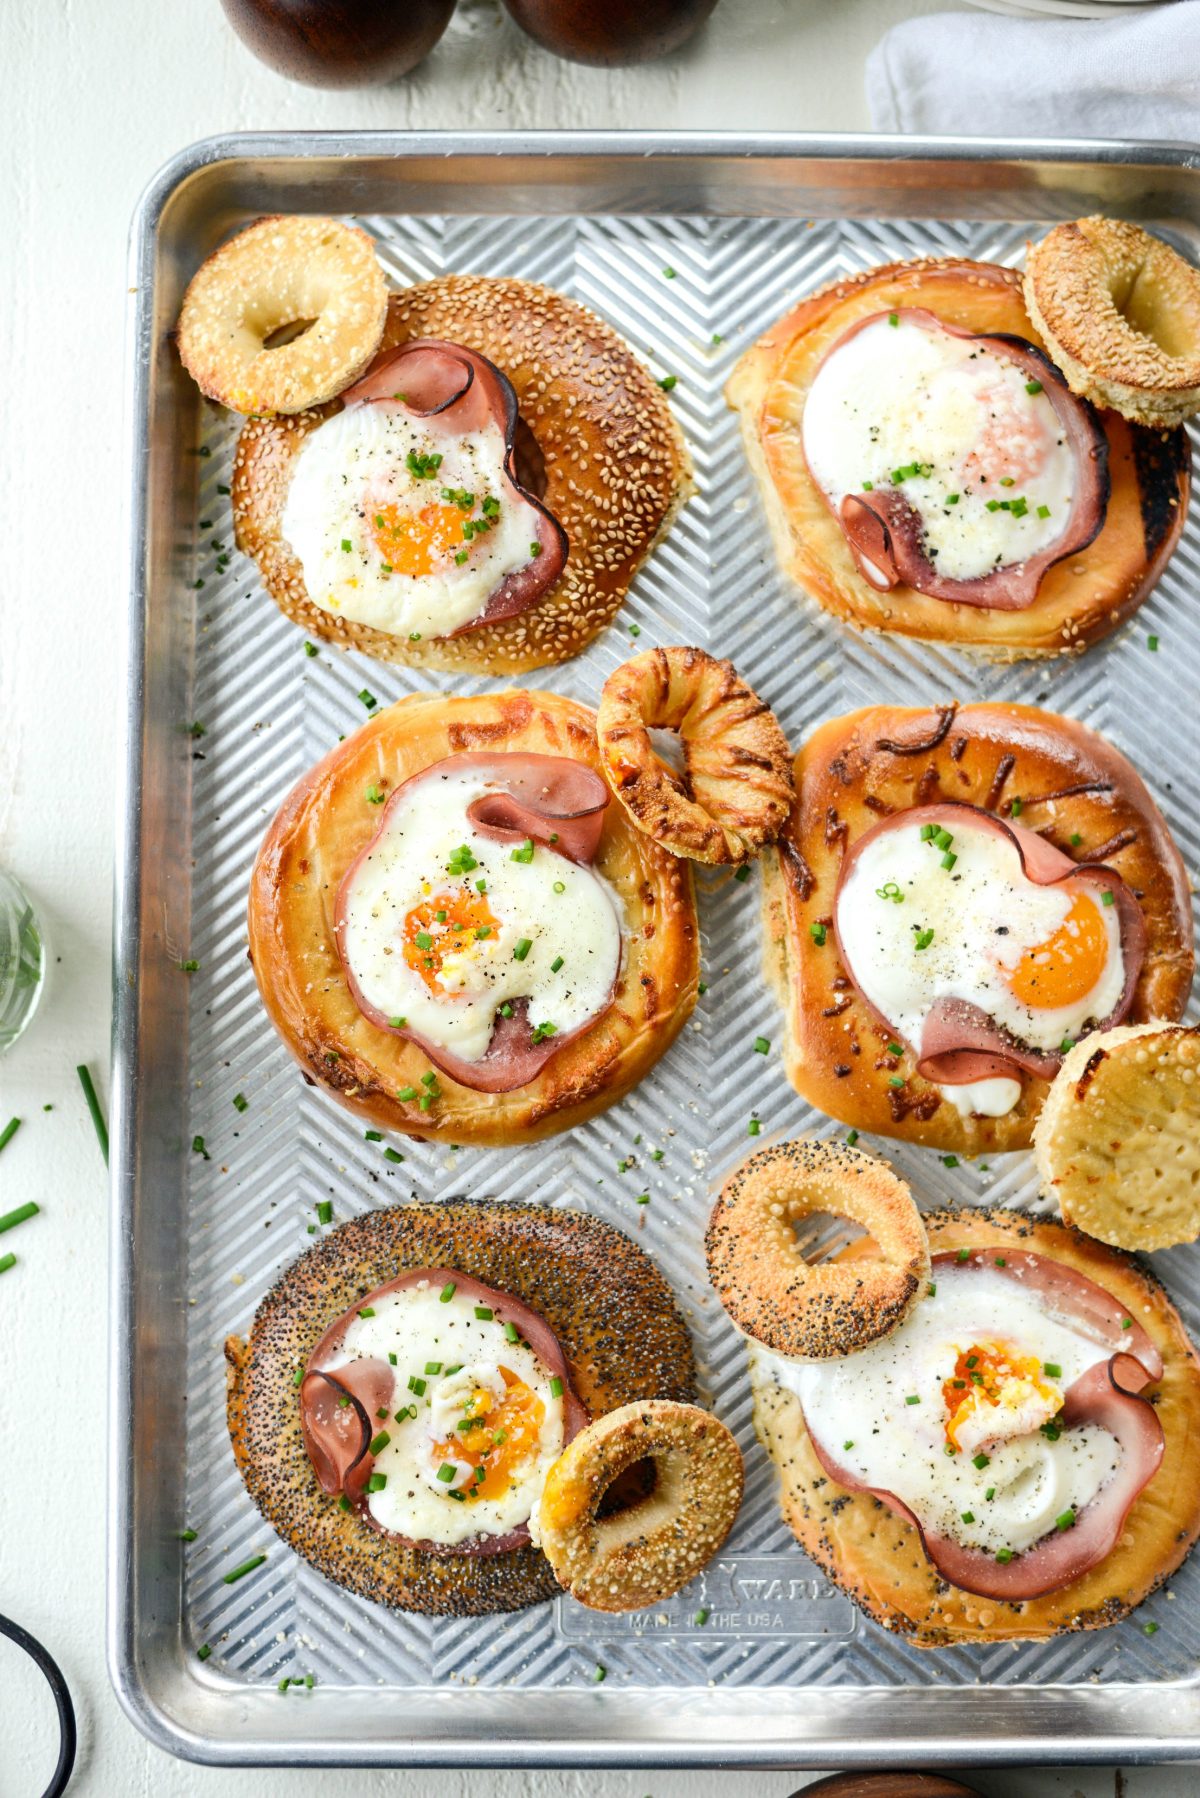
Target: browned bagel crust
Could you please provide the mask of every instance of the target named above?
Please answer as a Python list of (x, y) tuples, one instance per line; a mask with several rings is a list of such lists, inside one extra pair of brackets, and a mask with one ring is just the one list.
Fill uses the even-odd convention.
[(991, 659), (1006, 661), (1081, 650), (1115, 630), (1148, 596), (1173, 550), (1183, 526), (1190, 487), (1190, 454), (1183, 430), (1149, 430), (1108, 411), (1099, 415), (1109, 446), (1111, 494), (1104, 526), (1089, 547), (1047, 570), (1032, 606), (1011, 612), (950, 603), (902, 586), (880, 593), (858, 571), (842, 531), (807, 469), (797, 429), (810, 382), (825, 352), (855, 320), (894, 307), (917, 306), (974, 333), (1012, 333), (1043, 349), (1043, 342), (1025, 310), (1018, 271), (983, 262), (928, 259), (890, 264), (841, 279), (797, 304), (742, 356), (725, 388), (728, 402), (740, 415), (747, 455), (759, 483), (781, 566), (822, 607), (858, 627), (969, 646)]
[[(1137, 773), (1117, 750), (1079, 722), (1031, 707), (998, 703), (934, 708), (872, 707), (829, 721), (815, 732), (796, 759), (797, 805), (775, 851), (764, 859), (766, 970), (786, 1013), (786, 1071), (800, 1095), (825, 1112), (861, 1130), (969, 1154), (1027, 1148), (1049, 1083), (1026, 1073), (1019, 1105), (1004, 1118), (965, 1118), (917, 1073), (913, 1056), (884, 1056), (889, 1033), (873, 1019), (840, 964), (832, 930), (833, 897), (845, 849), (883, 816), (921, 804), (953, 799), (1010, 818), (1014, 799), (1020, 801), (1020, 824), (1041, 833), (1074, 860), (1104, 862), (1122, 876), (1141, 903), (1148, 931), (1147, 952), (1128, 1022), (1181, 1017), (1192, 982), (1193, 960), (1190, 893), (1183, 863), (1157, 807)], [(812, 924), (826, 925), (823, 945), (809, 934)], [(905, 1085), (888, 1085), (897, 1072)]]
[[(926, 1289), (930, 1273), (929, 1251), (921, 1218), (907, 1184), (885, 1163), (837, 1140), (799, 1139), (774, 1145), (747, 1158), (726, 1181), (708, 1224), (706, 1247), (709, 1279), (737, 1329), (782, 1355), (816, 1360), (847, 1355), (890, 1334), (904, 1321)], [(875, 1246), (872, 1255), (849, 1263), (828, 1259), (809, 1264), (797, 1243), (794, 1226), (805, 1218), (824, 1213), (848, 1218), (865, 1230)]]
[(496, 1555), (437, 1555), (405, 1547), (321, 1493), (303, 1442), (294, 1376), (331, 1320), (400, 1272), (423, 1266), (452, 1266), (520, 1299), (550, 1324), (569, 1361), (573, 1388), (595, 1417), (646, 1394), (690, 1402), (695, 1381), (690, 1340), (666, 1282), (634, 1241), (598, 1219), (574, 1211), (460, 1199), (371, 1211), (334, 1230), (287, 1269), (259, 1307), (247, 1340), (228, 1339), (228, 1423), (237, 1466), (257, 1507), (287, 1544), (328, 1578), (350, 1591), (394, 1608), (454, 1617), (517, 1609), (552, 1598), (559, 1589), (546, 1558), (532, 1546)]
[(389, 793), (404, 779), (460, 750), (530, 751), (574, 758), (599, 772), (594, 713), (555, 694), (510, 691), (471, 699), (414, 694), (383, 711), (328, 754), (288, 795), (263, 841), (251, 877), (248, 926), (251, 957), (266, 1011), (306, 1074), (365, 1120), (412, 1135), (464, 1144), (509, 1145), (570, 1128), (624, 1096), (670, 1045), (694, 1007), (699, 978), (699, 935), (689, 868), (633, 828), (617, 805), (609, 805), (594, 868), (617, 888), (625, 903), (627, 928), (614, 1004), (591, 1027), (562, 1047), (531, 1082), (508, 1093), (477, 1092), (441, 1075), (441, 1096), (428, 1112), (395, 1096), (402, 1087), (420, 1092), (430, 1063), (415, 1043), (379, 1027), (357, 1010), (334, 943), (333, 908), (342, 875), (378, 826), (378, 810), (364, 799), (369, 785)]
[(1149, 1390), (1167, 1445), (1162, 1465), (1134, 1503), (1118, 1545), (1105, 1560), (1060, 1590), (1016, 1603), (982, 1598), (946, 1583), (923, 1553), (918, 1532), (866, 1492), (850, 1492), (829, 1478), (811, 1446), (798, 1400), (754, 1369), (755, 1425), (781, 1476), (783, 1515), (805, 1551), (875, 1622), (923, 1647), (1003, 1640), (1037, 1639), (1114, 1624), (1163, 1584), (1185, 1559), (1200, 1533), (1200, 1362), (1172, 1303), (1156, 1279), (1137, 1262), (1067, 1226), (1002, 1210), (966, 1209), (929, 1212), (925, 1219), (933, 1252), (1019, 1244), (1075, 1268), (1119, 1298), (1156, 1343), (1164, 1359), (1164, 1377)]
[[(708, 864), (741, 863), (775, 838), (785, 823), (794, 796), (790, 749), (772, 710), (741, 678), (731, 663), (692, 646), (648, 650), (620, 665), (606, 680), (597, 714), (599, 748), (610, 787), (640, 829), (674, 853)], [(657, 727), (680, 732), (686, 777), (682, 778), (655, 753), (648, 732)]]
[(239, 439), (231, 485), (237, 546), (257, 562), (265, 587), (285, 614), (309, 635), (395, 663), (446, 671), (516, 674), (573, 658), (614, 617), (636, 573), (693, 490), (690, 458), (669, 404), (650, 374), (612, 328), (576, 302), (539, 285), (492, 277), (451, 274), (390, 295), (382, 348), (425, 337), (454, 341), (487, 357), (511, 380), (523, 420), (545, 465), (544, 503), (564, 527), (570, 543), (568, 563), (559, 581), (527, 611), (451, 638), (410, 640), (335, 615), (312, 603), (305, 591), (301, 566), (281, 534), (280, 523), (293, 461), (306, 435), (340, 408), (340, 400), (293, 418), (249, 419)]
[[(656, 1398), (631, 1403), (592, 1422), (570, 1442), (548, 1473), (537, 1520), (543, 1548), (562, 1586), (580, 1603), (604, 1612), (629, 1612), (670, 1599), (695, 1577), (720, 1549), (734, 1524), (744, 1491), (744, 1467), (738, 1444), (720, 1419), (699, 1407)], [(601, 1503), (614, 1482), (647, 1460), (655, 1463), (656, 1488), (638, 1504), (607, 1518), (600, 1516)]]

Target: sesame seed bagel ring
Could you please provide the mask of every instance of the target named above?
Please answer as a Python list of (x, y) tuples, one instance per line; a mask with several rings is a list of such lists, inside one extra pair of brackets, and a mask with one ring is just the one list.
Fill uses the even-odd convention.
[(1167, 244), (1130, 222), (1094, 216), (1058, 226), (1028, 250), (1024, 289), (1029, 314), (1073, 390), (1100, 406), (1110, 408), (1143, 425), (1177, 426), (1200, 409), (1200, 272)]
[[(744, 1488), (743, 1458), (732, 1435), (716, 1417), (696, 1406), (664, 1399), (624, 1405), (581, 1430), (550, 1468), (536, 1517), (541, 1546), (562, 1586), (580, 1603), (603, 1612), (625, 1612), (662, 1602), (681, 1590), (721, 1548), (736, 1518)], [(654, 1489), (639, 1501), (602, 1517), (600, 1505), (613, 1483), (647, 1460), (654, 1465)]]
[[(363, 231), (328, 217), (277, 216), (261, 218), (219, 248), (198, 270), (185, 294), (176, 332), (182, 362), (205, 395), (242, 414), (296, 413), (334, 398), (362, 372), (380, 344), (387, 311), (386, 288), (371, 239)], [(274, 346), (269, 339), (297, 325), (304, 328)]]
[[(674, 647), (649, 651), (625, 661), (606, 681), (598, 710), (598, 741), (608, 782), (638, 828), (674, 854), (707, 864), (741, 863), (780, 834), (795, 798), (789, 748), (774, 713), (741, 679), (729, 661), (719, 661), (698, 648)], [(655, 753), (649, 733), (653, 728), (678, 731), (682, 742), (686, 773), (682, 778)]]
[[(709, 1223), (706, 1239), (709, 1278), (737, 1329), (780, 1355), (818, 1360), (844, 1356), (890, 1334), (904, 1321), (928, 1283), (931, 1262), (924, 1227), (908, 1186), (887, 1165), (841, 1142), (802, 1139), (765, 1149), (746, 1160), (726, 1181)], [(854, 1260), (807, 1262), (792, 1229), (803, 1219), (826, 1213), (853, 1221), (873, 1239), (877, 1252)]]
[(306, 583), (304, 563), (282, 528), (288, 494), (306, 443), (346, 410), (340, 399), (297, 416), (249, 419), (239, 438), (232, 480), (232, 506), (237, 546), (257, 563), (264, 586), (281, 610), (309, 636), (386, 661), (448, 672), (511, 676), (577, 656), (617, 612), (641, 566), (668, 531), (693, 489), (690, 457), (667, 400), (647, 368), (608, 324), (572, 299), (537, 284), (509, 278), (452, 274), (390, 294), (380, 354), (419, 340), (438, 340), (486, 359), (509, 384), (517, 410), (512, 448), (519, 483), (559, 525), (568, 545), (565, 567), (531, 604), (509, 615), (484, 616), (456, 633), (391, 629), (324, 605)]

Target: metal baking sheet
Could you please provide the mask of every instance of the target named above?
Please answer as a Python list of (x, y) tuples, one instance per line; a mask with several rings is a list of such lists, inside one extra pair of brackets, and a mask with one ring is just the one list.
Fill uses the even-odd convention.
[[(529, 1150), (463, 1151), (405, 1143), (395, 1166), (330, 1099), (305, 1086), (262, 1012), (244, 951), (247, 876), (263, 829), (295, 777), (364, 718), (363, 687), (382, 704), (450, 677), (413, 674), (324, 648), (312, 659), (232, 546), (226, 494), (235, 429), (183, 376), (169, 338), (186, 278), (225, 234), (260, 213), (305, 209), (354, 216), (372, 233), (396, 285), (457, 269), (540, 279), (596, 308), (665, 377), (695, 457), (700, 492), (638, 580), (618, 620), (577, 660), (531, 680), (589, 702), (631, 648), (690, 641), (729, 655), (775, 706), (794, 744), (822, 719), (868, 702), (988, 698), (1040, 703), (1097, 724), (1148, 776), (1190, 865), (1200, 852), (1193, 746), (1200, 659), (1200, 514), (1153, 597), (1128, 628), (1078, 661), (996, 669), (949, 649), (850, 634), (781, 580), (721, 386), (740, 351), (797, 296), (842, 273), (932, 251), (1015, 261), (1031, 228), (1100, 208), (1147, 222), (1194, 255), (1200, 242), (1200, 173), (1185, 147), (789, 137), (390, 135), (231, 137), (194, 146), (159, 173), (139, 206), (132, 245), (129, 676), (115, 955), (109, 1643), (112, 1678), (129, 1715), (163, 1748), (210, 1762), (789, 1767), (887, 1764), (919, 1739), (926, 1764), (1200, 1756), (1200, 1557), (1129, 1623), (1051, 1642), (920, 1652), (876, 1629), (805, 1560), (778, 1518), (773, 1471), (753, 1439), (744, 1353), (704, 1281), (701, 1233), (716, 1183), (751, 1147), (804, 1130), (833, 1130), (790, 1091), (779, 1065), (780, 1020), (760, 978), (757, 885), (708, 874), (698, 883), (708, 990), (680, 1040), (629, 1098), (583, 1128)], [(672, 1281), (695, 1337), (705, 1393), (744, 1444), (750, 1483), (735, 1535), (698, 1584), (670, 1605), (632, 1617), (595, 1617), (567, 1600), (496, 1619), (449, 1621), (390, 1613), (332, 1587), (279, 1543), (244, 1494), (224, 1433), (222, 1337), (244, 1329), (279, 1270), (307, 1248), (319, 1198), (342, 1220), (372, 1206), (464, 1192), (589, 1208), (635, 1234)], [(946, 1170), (933, 1153), (879, 1142), (927, 1202), (1036, 1202), (1027, 1155)], [(1154, 1261), (1200, 1338), (1196, 1255), (1177, 1251)], [(231, 1587), (222, 1574), (259, 1550), (265, 1565)], [(315, 1689), (278, 1694), (279, 1678), (312, 1672)]]

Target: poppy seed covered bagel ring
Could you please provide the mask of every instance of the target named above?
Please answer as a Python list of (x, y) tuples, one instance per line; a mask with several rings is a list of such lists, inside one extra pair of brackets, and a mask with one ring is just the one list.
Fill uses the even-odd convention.
[(646, 1393), (676, 1401), (691, 1401), (695, 1391), (690, 1337), (665, 1280), (637, 1244), (613, 1227), (584, 1213), (526, 1204), (450, 1199), (431, 1204), (413, 1203), (366, 1213), (338, 1227), (289, 1267), (259, 1306), (248, 1336), (226, 1341), (228, 1425), (237, 1467), (256, 1506), (285, 1542), (327, 1578), (362, 1597), (403, 1610), (461, 1617), (513, 1610), (555, 1597), (558, 1588), (545, 1556), (530, 1544), (493, 1554), (442, 1553), (408, 1546), (322, 1492), (303, 1437), (301, 1396), (294, 1379), (332, 1322), (378, 1288), (414, 1268), (451, 1267), (518, 1300), (541, 1319), (557, 1340), (570, 1369), (570, 1386), (594, 1419)]
[(1094, 216), (1056, 226), (1044, 239), (1028, 248), (1024, 293), (1029, 313), (1074, 392), (1143, 425), (1178, 426), (1200, 409), (1200, 272), (1167, 244), (1131, 222)]
[[(924, 1227), (908, 1186), (885, 1164), (841, 1142), (801, 1139), (763, 1150), (747, 1159), (726, 1181), (707, 1228), (706, 1245), (710, 1281), (737, 1329), (780, 1355), (822, 1360), (848, 1355), (889, 1334), (904, 1321), (929, 1282), (930, 1260)], [(822, 1214), (844, 1217), (859, 1225), (877, 1245), (873, 1253), (848, 1261), (806, 1262), (792, 1229), (799, 1220)]]
[[(717, 1418), (696, 1406), (663, 1400), (632, 1402), (590, 1424), (573, 1439), (549, 1471), (537, 1515), (541, 1544), (561, 1584), (579, 1603), (604, 1612), (626, 1612), (664, 1601), (682, 1589), (721, 1548), (735, 1520), (744, 1489), (744, 1462), (733, 1436)], [(655, 1487), (643, 1500), (603, 1517), (600, 1506), (614, 1482), (645, 1460), (654, 1463)]]
[(341, 407), (340, 401), (294, 418), (251, 418), (239, 438), (232, 480), (232, 504), (237, 545), (256, 562), (266, 588), (285, 615), (311, 636), (397, 664), (511, 675), (567, 660), (579, 653), (618, 611), (636, 574), (693, 491), (690, 457), (665, 395), (640, 360), (609, 325), (569, 297), (518, 279), (449, 274), (390, 295), (381, 351), (426, 338), (457, 345), (491, 362), (511, 384), (518, 410), (514, 448), (519, 482), (557, 522), (569, 543), (566, 565), (554, 583), (522, 612), (475, 626), (460, 636), (395, 634), (319, 606), (308, 594), (301, 562), (282, 532), (282, 520), (296, 461), (307, 438)]
[[(794, 795), (789, 747), (772, 710), (738, 676), (732, 664), (689, 646), (646, 651), (621, 665), (605, 682), (597, 717), (599, 747), (608, 782), (638, 828), (674, 854), (708, 864), (741, 863), (778, 835), (789, 815)], [(649, 733), (654, 728), (680, 732), (687, 776), (683, 779), (655, 753)]]
[[(178, 349), (185, 366), (205, 395), (240, 413), (297, 413), (331, 399), (360, 374), (377, 350), (387, 314), (387, 292), (373, 244), (365, 232), (327, 217), (265, 217), (244, 229), (207, 259), (187, 287), (178, 324)], [(271, 348), (271, 336), (297, 325), (305, 328)]]

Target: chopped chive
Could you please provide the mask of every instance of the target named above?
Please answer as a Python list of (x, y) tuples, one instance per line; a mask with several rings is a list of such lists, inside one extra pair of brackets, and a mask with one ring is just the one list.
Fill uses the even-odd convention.
[(303, 1367), (299, 1367), (294, 1371), (293, 1378), (293, 1386), (299, 1388), (303, 1383), (304, 1375), (304, 1371)]
[(1147, 636), (1147, 647), (1152, 652), (1157, 652), (1159, 648), (1159, 637), (1153, 633)]
[(520, 1340), (519, 1333), (515, 1324), (511, 1321), (506, 1321), (503, 1326), (506, 1339), (511, 1343), (515, 1343)]
[(1071, 834), (1070, 839), (1069, 839), (1072, 846), (1079, 846), (1082, 842), (1082, 837), (1080, 833), (1076, 832)]
[(749, 878), (750, 870), (748, 865), (744, 864), (734, 872), (734, 878), (738, 883), (743, 883)]
[(927, 1295), (931, 1297), (936, 1296), (937, 1288), (936, 1283), (931, 1281), (927, 1286)]
[(456, 1282), (450, 1281), (444, 1285), (439, 1295), (439, 1301), (442, 1303), (448, 1303), (453, 1296), (456, 1290)]
[(477, 1320), (486, 1321), (491, 1321), (494, 1317), (494, 1309), (485, 1305), (476, 1305), (474, 1308), (474, 1314)]
[(333, 1204), (331, 1200), (317, 1201), (316, 1208), (317, 1219), (320, 1224), (328, 1224), (332, 1221), (333, 1213)]
[(565, 893), (565, 884), (561, 881), (555, 881), (553, 884), (553, 891), (557, 894)]
[(1013, 1552), (1005, 1547), (996, 1552), (995, 1558), (998, 1563), (1005, 1564), (1009, 1563), (1013, 1558)]
[(981, 1451), (973, 1457), (973, 1464), (976, 1468), (981, 1470), (985, 1467), (990, 1464), (990, 1457)]
[(366, 1130), (364, 1133), (364, 1140), (371, 1142), (379, 1142), (383, 1140), (382, 1133), (375, 1130)]
[(593, 1674), (593, 1683), (602, 1683), (606, 1677), (606, 1668), (601, 1664), (597, 1662)]
[(768, 1055), (770, 1048), (770, 1044), (769, 1039), (759, 1036), (755, 1039), (753, 1047), (755, 1052), (761, 1055)]
[[(957, 1252), (956, 1259), (959, 1264), (966, 1263), (969, 1259), (970, 1250), (961, 1247)], [(970, 1361), (967, 1365), (971, 1365)]]
[(1053, 1378), (1061, 1377), (1062, 1371), (1061, 1365), (1053, 1362), (1045, 1362), (1043, 1365), (1043, 1371), (1048, 1377)]
[(759, 1119), (753, 1117), (749, 1120), (747, 1132), (749, 1136), (757, 1136), (760, 1132), (761, 1127)]
[(447, 1485), (452, 1484), (455, 1478), (456, 1471), (453, 1464), (444, 1463), (438, 1470), (437, 1475), (438, 1480)]
[(1031, 395), (1035, 395), (1043, 391), (1043, 385), (1038, 379), (1031, 379), (1025, 383), (1025, 391)]
[(946, 496), (946, 505), (955, 505), (959, 503), (961, 495), (957, 492)]
[(853, 1439), (846, 1439), (843, 1444), (843, 1451), (847, 1452), (853, 1449), (854, 1445)]
[(888, 322), (890, 326), (897, 327), (899, 323), (898, 315), (895, 311), (889, 314)]
[(906, 1083), (904, 1077), (894, 1074), (889, 1077), (888, 1084), (894, 1088), (902, 1088)]
[(985, 1501), (990, 1502), (994, 1500), (996, 1488), (993, 1486), (989, 1486), (985, 1492)]
[(954, 852), (948, 852), (942, 856), (940, 865), (948, 871), (953, 869), (958, 858)]
[(994, 1257), (994, 1265), (999, 1268), (1003, 1268), (1007, 1265), (1005, 1257)]
[(383, 1158), (394, 1165), (403, 1163), (404, 1159), (404, 1155), (389, 1146), (383, 1150)]
[(953, 1154), (941, 1156), (942, 1164), (948, 1168), (955, 1168), (959, 1166), (959, 1158)]
[(368, 1306), (363, 1306), (358, 1309), (358, 1315), (362, 1318), (367, 1319), (376, 1315), (375, 1308)]
[(919, 1395), (913, 1394), (906, 1396), (905, 1403), (909, 1406), (915, 1406), (921, 1402)]
[(28, 1201), (15, 1209), (4, 1214), (0, 1215), (0, 1233), (3, 1233), (38, 1214), (40, 1209), (39, 1205), (33, 1201)]
[(559, 1399), (563, 1396), (564, 1388), (562, 1379), (558, 1376), (553, 1376), (550, 1382), (550, 1388), (551, 1396)]
[(649, 1193), (643, 1193), (637, 1197), (636, 1201), (638, 1205), (647, 1205), (651, 1202)]
[(706, 1608), (700, 1608), (694, 1615), (693, 1621), (696, 1626), (701, 1626), (705, 1625), (711, 1612)]
[(564, 957), (558, 956), (551, 962), (551, 972), (557, 972), (564, 966)]
[(410, 1375), (407, 1382), (407, 1388), (418, 1397), (424, 1397), (427, 1387), (427, 1382), (422, 1376)]
[(198, 1533), (194, 1528), (186, 1527), (177, 1532), (177, 1539), (184, 1542), (189, 1543), (198, 1539)]
[(851, 1129), (846, 1137), (847, 1145), (853, 1147), (857, 1142), (859, 1138), (859, 1132), (855, 1129)]
[(664, 392), (669, 392), (676, 388), (678, 377), (674, 375), (668, 375), (659, 380), (658, 384)]
[(386, 1430), (381, 1430), (371, 1440), (368, 1446), (368, 1451), (371, 1455), (375, 1456), (388, 1446), (391, 1440), (390, 1435)]
[(506, 1018), (510, 1018), (513, 1014), (512, 1004), (507, 1001), (500, 1006), (500, 1015)]
[(809, 925), (809, 935), (817, 946), (824, 946), (827, 936), (827, 926), (823, 923), (818, 922)]
[(267, 1558), (266, 1553), (258, 1553), (247, 1560), (223, 1576), (223, 1583), (228, 1584), (235, 1583), (264, 1563)]
[(864, 479), (861, 484), (864, 491), (869, 492), (874, 490), (874, 482), (868, 479)]
[(893, 1041), (889, 1041), (886, 1047), (886, 1052), (897, 1057), (903, 1053), (902, 1045)]
[(348, 1513), (352, 1511), (352, 1506), (348, 1497), (343, 1493), (338, 1500), (338, 1506), (341, 1511)]
[(914, 938), (914, 948), (918, 951), (924, 951), (934, 940), (934, 929), (930, 927), (918, 931)]
[(960, 1513), (962, 1523), (969, 1524), (975, 1522), (974, 1514), (970, 1510)]
[(1102, 903), (1106, 906), (1112, 906), (1114, 903), (1114, 893), (1110, 890), (1105, 890), (1102, 894)]
[(197, 1659), (203, 1662), (209, 1658), (212, 1652), (211, 1647), (208, 1643), (202, 1643), (197, 1650)]
[[(76, 1070), (92, 1120), (105, 1162), (109, 1161), (109, 1142), (107, 1126), (95, 1089), (90, 1072), (86, 1065), (80, 1064)], [(13, 1131), (13, 1125), (9, 1125), (0, 1142), (0, 1149), (9, 1140)]]
[(1149, 1621), (1141, 1626), (1143, 1635), (1152, 1636), (1158, 1632), (1159, 1626), (1156, 1621)]
[(403, 1102), (408, 1102), (417, 1097), (416, 1089), (412, 1085), (407, 1085), (397, 1090), (397, 1098)]
[(211, 1159), (206, 1147), (204, 1137), (198, 1134), (192, 1138), (192, 1152), (199, 1155), (207, 1161)]
[(442, 1373), (443, 1363), (440, 1361), (430, 1361), (425, 1364), (424, 1371), (426, 1375), (436, 1375)]
[(676, 278), (676, 270), (670, 266), (665, 266), (662, 270), (663, 277), (667, 279), (672, 279)]
[(1133, 1320), (1129, 1317), (1125, 1317), (1122, 1321), (1121, 1326), (1122, 1330), (1127, 1330), (1133, 1328)]
[(1041, 504), (1036, 509), (1037, 515), (1039, 519), (1047, 519), (1050, 515), (1050, 510), (1049, 505)]
[(0, 1273), (6, 1272), (16, 1264), (17, 1257), (13, 1253), (9, 1252), (0, 1257)]
[(1069, 1507), (1056, 1517), (1056, 1528), (1060, 1531), (1064, 1531), (1072, 1527), (1076, 1521), (1076, 1513), (1073, 1507)]
[(532, 946), (532, 939), (522, 938), (514, 946), (512, 958), (523, 962), (527, 956)]

